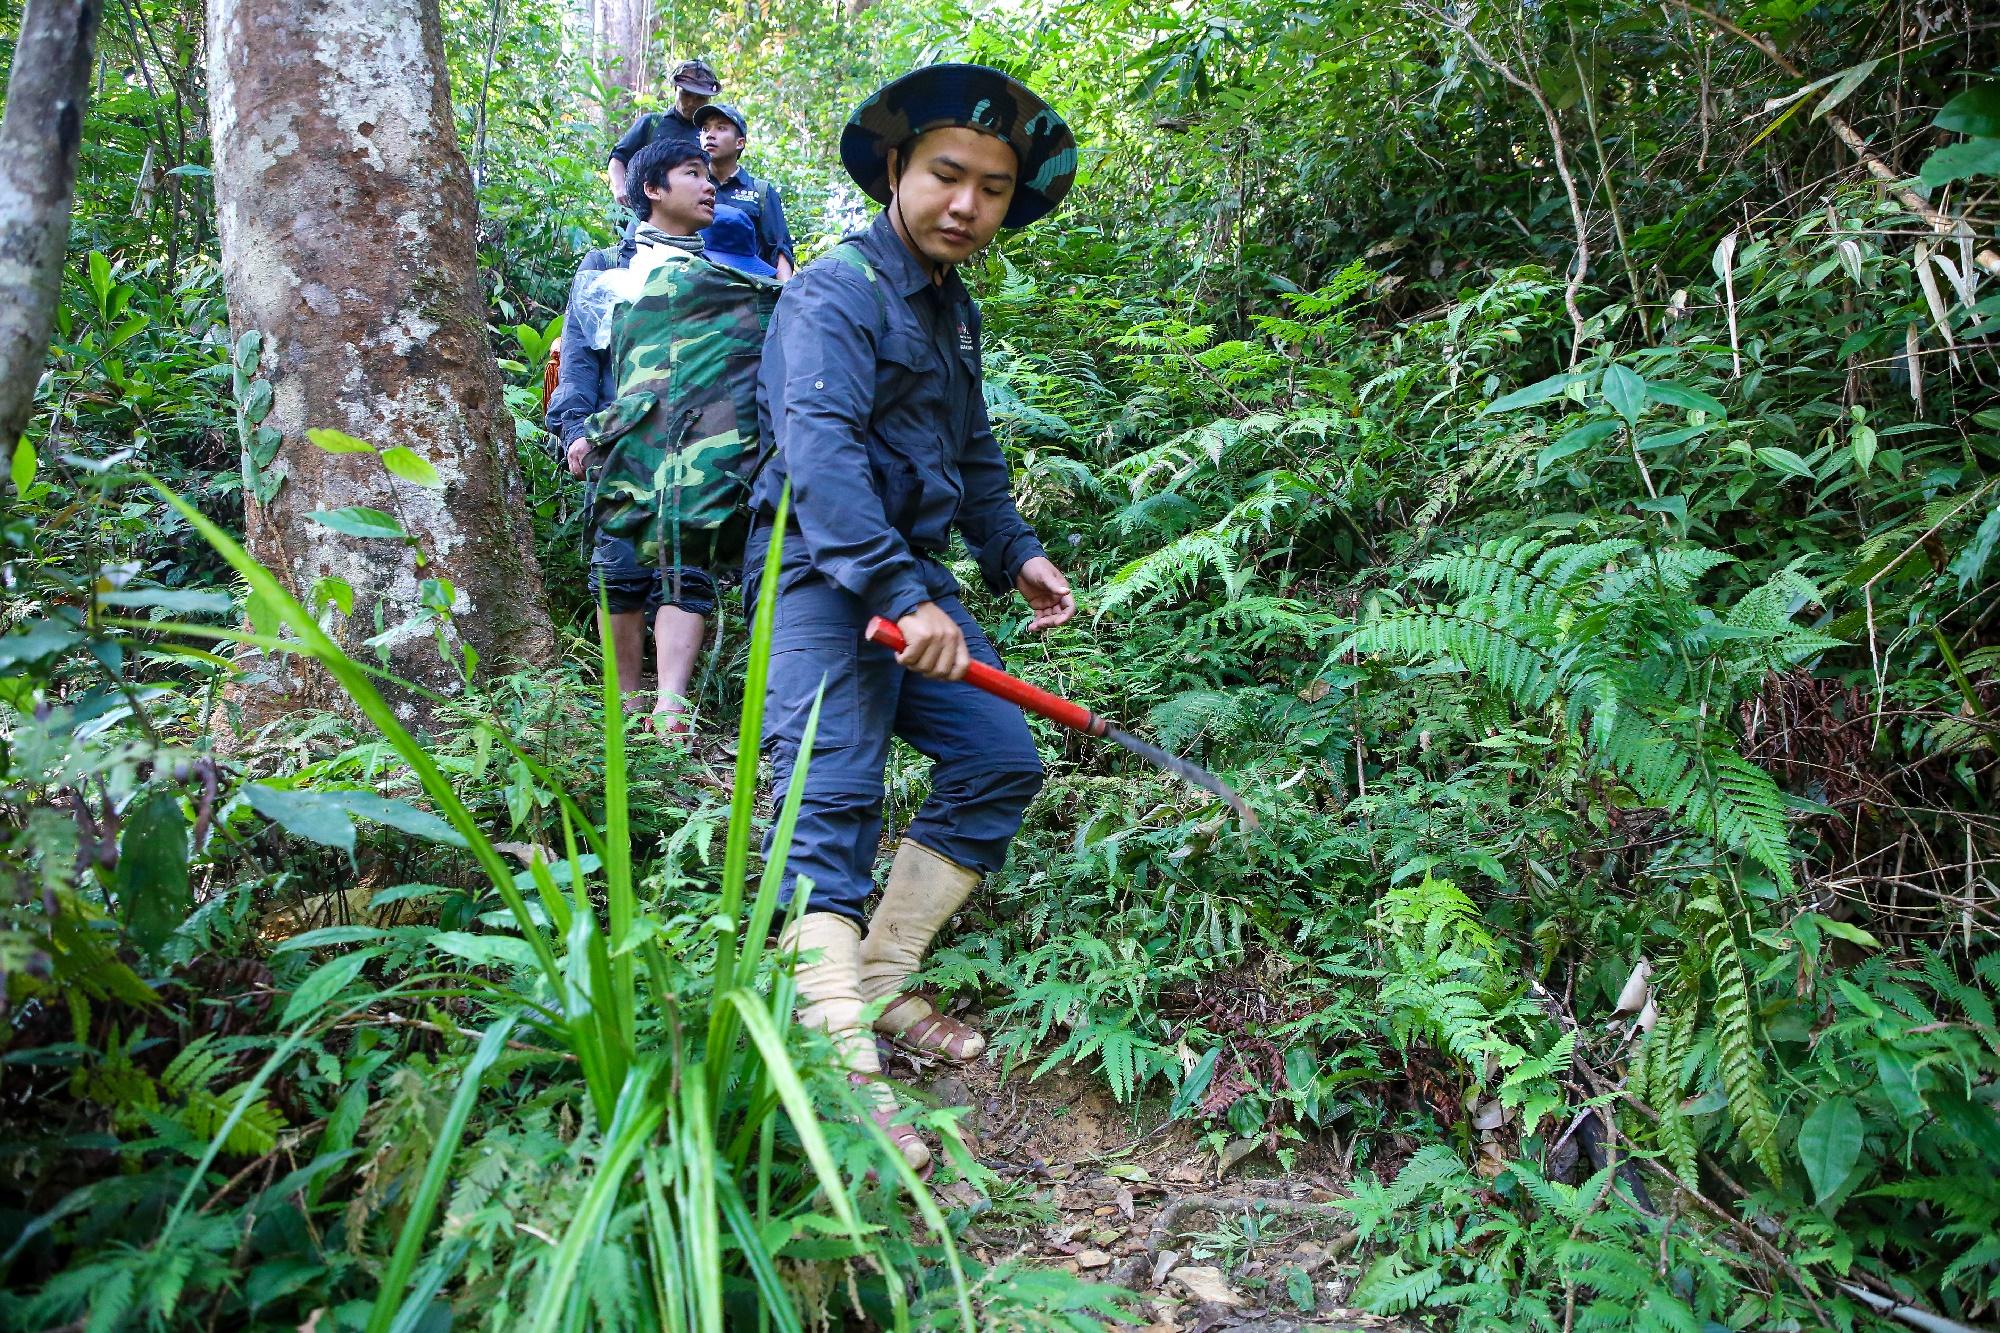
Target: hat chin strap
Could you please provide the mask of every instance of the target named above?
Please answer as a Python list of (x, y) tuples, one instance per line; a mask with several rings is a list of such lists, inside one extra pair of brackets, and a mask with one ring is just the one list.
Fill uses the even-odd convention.
[[(954, 265), (946, 263), (936, 263), (916, 245), (914, 234), (902, 207), (900, 191), (896, 180), (892, 178), (890, 185), (892, 193), (891, 204), (902, 235), (926, 265), (929, 277), (934, 284), (941, 282)], [(896, 176), (899, 180), (903, 172), (903, 164), (898, 160)]]

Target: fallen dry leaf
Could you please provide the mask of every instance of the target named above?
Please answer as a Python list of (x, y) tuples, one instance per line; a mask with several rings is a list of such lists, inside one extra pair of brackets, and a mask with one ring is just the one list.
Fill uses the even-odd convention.
[(1177, 1267), (1170, 1276), (1197, 1301), (1234, 1307), (1242, 1307), (1247, 1303), (1224, 1280), (1221, 1270), (1212, 1266)]

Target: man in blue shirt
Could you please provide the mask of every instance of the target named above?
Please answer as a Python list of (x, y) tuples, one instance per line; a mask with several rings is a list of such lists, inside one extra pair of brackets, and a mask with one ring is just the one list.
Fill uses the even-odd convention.
[(748, 136), (747, 123), (735, 106), (712, 102), (701, 107), (694, 116), (703, 148), (709, 153), (720, 204), (738, 209), (750, 219), (757, 233), (757, 255), (774, 268), (779, 282), (790, 278), (794, 269), (794, 248), (778, 190), (772, 184), (755, 178), (739, 164)]
[[(806, 715), (823, 687), (822, 711), (785, 872), (787, 898), (798, 880), (811, 880), (810, 902), (780, 944), (795, 955), (801, 1021), (830, 1033), (876, 1117), (915, 1167), (926, 1167), (930, 1151), (910, 1127), (894, 1124), (895, 1100), (880, 1084), (872, 1027), (924, 1054), (968, 1061), (984, 1050), (984, 1038), (907, 986), (931, 940), (985, 874), (998, 870), (1044, 773), (1021, 711), (962, 683), (970, 660), (999, 665), (997, 653), (959, 600), (957, 583), (942, 561), (954, 529), (964, 537), (993, 592), (1020, 591), (1039, 631), (1066, 623), (1077, 609), (1068, 584), (1012, 503), (1008, 465), (990, 429), (981, 389), (979, 313), (955, 270), (1006, 226), (1021, 227), (1054, 209), (1074, 179), (1075, 140), (1053, 109), (999, 70), (954, 63), (923, 68), (887, 86), (856, 110), (842, 134), (842, 162), (866, 194), (887, 206), (873, 224), (797, 274), (780, 297), (766, 343), (759, 395), (766, 436), (777, 448), (753, 495), (752, 569), (787, 479), (792, 489), (769, 671), (766, 729), (780, 792), (798, 761)], [(933, 760), (930, 797), (905, 831), (876, 912), (865, 914), (883, 816), (884, 771), (893, 735)], [(895, 620), (908, 646), (895, 656), (861, 638), (872, 613)]]
[[(664, 139), (701, 147), (700, 135), (695, 118), (702, 107), (722, 91), (712, 67), (699, 58), (680, 61), (669, 74), (668, 83), (676, 92), (675, 104), (666, 110), (641, 116), (618, 141), (610, 153), (606, 174), (614, 199), (624, 203), (627, 199), (627, 171), (632, 158), (649, 143)], [(625, 229), (629, 237), (636, 222)]]

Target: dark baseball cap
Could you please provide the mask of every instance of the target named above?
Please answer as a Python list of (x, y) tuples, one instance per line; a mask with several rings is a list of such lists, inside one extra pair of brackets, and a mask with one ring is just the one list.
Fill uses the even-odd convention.
[(1017, 80), (999, 70), (973, 64), (943, 63), (920, 68), (881, 88), (852, 112), (839, 144), (844, 167), (863, 192), (880, 204), (890, 199), (887, 155), (929, 130), (951, 126), (971, 128), (1000, 138), (1014, 148), (1019, 164), (1019, 180), (1003, 225), (1010, 228), (1025, 226), (1056, 208), (1073, 183), (1077, 160), (1076, 141), (1063, 119), (1042, 99)]
[(704, 95), (713, 96), (721, 92), (721, 85), (714, 71), (703, 59), (688, 59), (677, 64), (669, 75), (668, 82), (673, 86)]
[(697, 129), (701, 127), (704, 121), (712, 116), (716, 116), (726, 119), (738, 130), (739, 134), (747, 138), (748, 133), (747, 122), (734, 105), (712, 102), (705, 105), (696, 112), (693, 119)]

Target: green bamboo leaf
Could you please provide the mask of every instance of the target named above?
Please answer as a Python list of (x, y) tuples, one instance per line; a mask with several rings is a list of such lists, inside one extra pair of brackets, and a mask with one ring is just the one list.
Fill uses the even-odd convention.
[(1804, 480), (1816, 480), (1815, 475), (1805, 460), (1793, 451), (1777, 446), (1757, 447), (1754, 452), (1757, 459), (1773, 469)]
[(1548, 401), (1562, 395), (1572, 385), (1588, 377), (1579, 373), (1562, 373), (1513, 391), (1490, 403), (1483, 409), (1482, 416), (1510, 411)]
[(1647, 383), (1641, 376), (1624, 366), (1614, 364), (1606, 369), (1600, 390), (1608, 404), (1630, 425), (1635, 425), (1644, 410), (1648, 387)]

